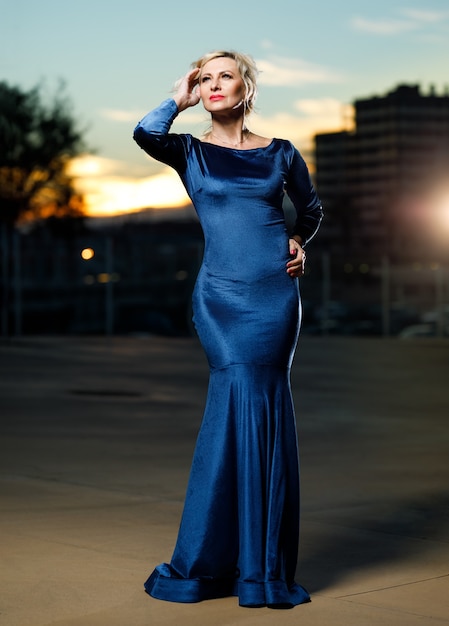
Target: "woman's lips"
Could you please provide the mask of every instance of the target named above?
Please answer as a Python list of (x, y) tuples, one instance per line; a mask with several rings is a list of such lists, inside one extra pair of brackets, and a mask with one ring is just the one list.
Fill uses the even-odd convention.
[(212, 95), (211, 97), (210, 95), (210, 100), (213, 101), (220, 100), (224, 98), (224, 96), (220, 95)]

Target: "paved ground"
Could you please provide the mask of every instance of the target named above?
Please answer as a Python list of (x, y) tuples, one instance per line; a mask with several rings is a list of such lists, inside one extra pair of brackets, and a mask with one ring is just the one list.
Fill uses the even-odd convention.
[(303, 487), (301, 545), (298, 580), (310, 590), (313, 602), (288, 611), (238, 608), (235, 597), (188, 606), (157, 601), (144, 594), (142, 584), (155, 565), (170, 558), (177, 531), (191, 457), (206, 392), (207, 368), (200, 348), (194, 340), (151, 338), (35, 338), (0, 344), (0, 410), (1, 438), (0, 461), (0, 626), (78, 626), (219, 625), (252, 626), (300, 624), (304, 626), (437, 626), (449, 623), (449, 344), (448, 340), (398, 340), (303, 337), (300, 344), (292, 377), (299, 424)]

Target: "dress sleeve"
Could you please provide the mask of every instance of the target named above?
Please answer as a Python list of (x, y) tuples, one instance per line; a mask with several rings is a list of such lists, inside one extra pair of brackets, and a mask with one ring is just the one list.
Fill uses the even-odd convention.
[(302, 240), (302, 248), (314, 236), (320, 225), (323, 215), (322, 205), (311, 180), (307, 165), (298, 150), (290, 143), (292, 150), (291, 157), (286, 184), (286, 192), (293, 204), (296, 212), (296, 219), (293, 232), (294, 235), (299, 235)]
[(187, 145), (186, 136), (172, 133), (169, 133), (172, 123), (179, 113), (175, 100), (170, 98), (161, 103), (158, 107), (148, 113), (137, 125), (134, 130), (133, 138), (144, 151), (152, 157), (174, 168), (179, 172), (184, 169), (187, 157)]

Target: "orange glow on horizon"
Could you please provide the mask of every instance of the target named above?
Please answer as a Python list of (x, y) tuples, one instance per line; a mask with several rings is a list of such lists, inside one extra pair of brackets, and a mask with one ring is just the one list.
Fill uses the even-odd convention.
[(89, 217), (108, 217), (141, 210), (145, 208), (163, 209), (178, 208), (189, 205), (190, 201), (178, 176), (171, 168), (166, 167), (161, 173), (145, 178), (134, 178), (114, 174), (114, 163), (91, 155), (86, 155), (73, 160), (70, 169), (70, 173), (75, 179), (77, 188), (84, 197), (86, 208), (86, 212)]

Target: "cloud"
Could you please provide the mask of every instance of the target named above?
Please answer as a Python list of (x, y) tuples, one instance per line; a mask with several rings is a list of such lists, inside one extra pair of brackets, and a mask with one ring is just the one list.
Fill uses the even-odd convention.
[(123, 169), (123, 165), (120, 161), (90, 154), (83, 154), (71, 160), (68, 172), (70, 176), (88, 178), (100, 176), (112, 175), (124, 170)]
[(299, 59), (280, 57), (272, 57), (269, 59), (261, 59), (257, 60), (257, 65), (260, 72), (259, 81), (260, 85), (294, 87), (305, 84), (312, 83), (333, 83), (342, 81), (342, 77), (337, 74), (334, 70)]
[(431, 23), (440, 22), (449, 19), (449, 11), (426, 10), (407, 8), (401, 10), (401, 13), (413, 20), (420, 23)]
[(99, 112), (101, 117), (110, 120), (117, 122), (123, 122), (130, 123), (135, 122), (140, 119), (144, 116), (146, 112), (141, 110), (130, 110), (108, 109), (103, 109)]
[(175, 121), (176, 124), (195, 124), (207, 122), (209, 121), (209, 117), (203, 108), (199, 104), (198, 109), (194, 110), (192, 109), (183, 111), (181, 116), (177, 117)]
[(347, 107), (338, 100), (333, 98), (322, 98), (320, 99), (303, 99), (297, 100), (294, 104), (296, 110), (308, 117), (317, 118), (315, 117), (335, 119), (338, 115), (341, 117), (343, 110)]
[(416, 22), (409, 20), (385, 19), (367, 19), (363, 17), (353, 17), (351, 23), (353, 28), (358, 31), (381, 35), (393, 35), (417, 29), (416, 28)]
[(351, 24), (353, 29), (362, 32), (367, 32), (378, 35), (391, 36), (407, 32), (414, 32), (424, 30), (427, 26), (440, 23), (449, 19), (449, 11), (441, 11), (426, 9), (403, 8), (397, 11), (398, 17), (390, 17), (374, 19), (358, 16), (352, 17)]
[(327, 132), (334, 132), (342, 130), (350, 130), (353, 125), (353, 107), (330, 97), (321, 99), (301, 99), (295, 102), (294, 107), (297, 113), (278, 113), (272, 116), (264, 116), (257, 114), (250, 118), (250, 128), (255, 132), (268, 137), (278, 137), (291, 140), (303, 152), (310, 153), (313, 146), (313, 138), (315, 134)]
[[(148, 111), (146, 110), (131, 110), (109, 109), (102, 109), (98, 112), (102, 118), (121, 123), (133, 123), (135, 124), (145, 116)], [(193, 112), (183, 112), (182, 119), (183, 123), (197, 123), (204, 120), (204, 113)]]

